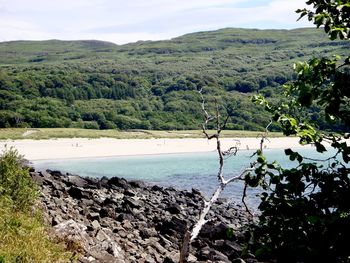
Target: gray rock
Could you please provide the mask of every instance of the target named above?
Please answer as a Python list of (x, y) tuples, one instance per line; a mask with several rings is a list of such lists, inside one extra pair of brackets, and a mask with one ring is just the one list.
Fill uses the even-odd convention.
[(64, 221), (62, 217), (60, 217), (62, 216), (58, 214), (56, 215), (52, 218), (52, 226), (55, 226), (63, 222)]
[(45, 180), (45, 178), (40, 174), (42, 173), (35, 172), (31, 172), (30, 175), (33, 181), (38, 185), (42, 186), (44, 184)]
[(134, 220), (134, 216), (130, 214), (122, 213), (120, 214), (117, 216), (116, 215), (116, 220), (120, 222), (122, 222), (126, 220), (132, 221)]
[(117, 258), (114, 256), (105, 251), (101, 251), (100, 248), (95, 248), (91, 250), (90, 251), (91, 256), (93, 257), (98, 261), (96, 262), (111, 263), (124, 263), (126, 262), (124, 257), (120, 256), (121, 257)]
[(193, 256), (195, 255), (189, 254), (187, 261), (188, 259), (188, 263), (196, 263), (198, 261), (197, 257)]
[(177, 214), (181, 213), (182, 209), (181, 210), (181, 206), (176, 203), (173, 203), (171, 204), (167, 207), (164, 209), (172, 214)]
[(122, 238), (126, 238), (127, 234), (127, 232), (123, 229), (121, 230), (120, 230), (117, 232), (116, 233)]
[(133, 227), (130, 221), (129, 220), (125, 220), (123, 223), (123, 228), (127, 230), (129, 230), (133, 229)]
[(212, 256), (211, 255), (211, 259), (215, 262), (219, 262), (218, 261), (227, 263), (231, 263), (231, 259), (230, 261), (229, 258), (224, 254), (216, 250), (215, 250)]
[(140, 230), (141, 237), (146, 238), (153, 237), (158, 235), (158, 232), (153, 228), (144, 228)]
[(134, 187), (135, 188), (146, 188), (146, 184), (142, 181), (129, 181), (130, 186)]
[(81, 199), (81, 202), (82, 206), (92, 206), (94, 203), (94, 201), (90, 199)]
[(210, 257), (211, 251), (210, 247), (206, 246), (207, 247), (203, 247), (200, 251), (200, 254), (201, 258), (205, 259), (209, 259)]
[(156, 241), (153, 245), (154, 248), (161, 254), (165, 255), (167, 252), (167, 250), (161, 245), (157, 242)]
[(130, 189), (126, 189), (125, 191), (124, 189), (124, 195), (133, 197), (134, 196), (136, 195), (136, 192)]
[(93, 230), (97, 230), (101, 228), (101, 227), (98, 221), (96, 220), (95, 220), (91, 222), (91, 225)]
[(54, 227), (54, 230), (60, 232), (69, 232), (73, 234), (83, 232), (87, 229), (85, 225), (80, 224), (76, 222), (72, 219), (65, 221), (59, 224)]
[(100, 214), (95, 212), (91, 212), (93, 213), (89, 213), (87, 216), (87, 218), (93, 221), (94, 220), (95, 220), (99, 221), (100, 217)]
[(49, 181), (54, 180), (54, 179), (50, 172), (52, 171), (49, 170), (45, 170), (47, 171), (42, 171), (38, 173), (46, 180), (44, 181)]
[(180, 253), (176, 251), (172, 251), (174, 252), (170, 252), (167, 256), (170, 260), (171, 258), (171, 262), (179, 262), (180, 257)]
[(115, 199), (112, 197), (107, 197), (103, 202), (103, 206), (118, 206), (119, 204), (119, 202)]
[[(54, 224), (54, 232), (81, 245), (84, 251), (79, 262), (178, 262), (178, 253), (182, 239), (187, 227), (191, 228), (196, 221), (199, 213), (199, 208), (203, 206), (203, 199), (201, 193), (195, 190), (189, 191), (178, 191), (173, 188), (164, 188), (157, 186), (149, 187), (142, 183), (129, 183), (124, 179), (115, 178), (111, 179), (104, 178), (95, 180), (81, 178), (77, 176), (65, 175), (53, 171), (53, 175), (46, 173), (42, 174), (38, 173), (32, 174), (39, 179), (38, 184), (41, 190), (41, 196), (42, 204), (46, 211), (44, 215), (48, 222)], [(247, 236), (239, 228), (248, 222), (247, 214), (235, 206), (227, 204), (227, 200), (220, 200), (219, 204), (214, 206), (211, 212), (211, 220), (204, 226), (203, 230), (192, 246), (189, 262), (228, 262), (239, 258), (242, 251), (242, 244), (247, 241)], [(229, 238), (226, 234), (228, 228), (234, 228), (234, 236)], [(256, 258), (247, 256), (246, 262), (256, 262)]]
[(101, 242), (105, 241), (106, 240), (110, 240), (109, 236), (101, 229), (97, 232), (97, 233), (95, 237), (96, 239), (97, 240)]
[(77, 187), (83, 188), (87, 186), (88, 186), (88, 182), (86, 180), (79, 176), (73, 175), (69, 175), (66, 181), (66, 183), (67, 181), (69, 186), (73, 185)]
[(143, 204), (144, 203), (140, 200), (138, 200), (134, 198), (128, 197), (124, 197), (124, 203), (125, 205), (129, 205), (132, 208), (140, 208)]
[(111, 187), (113, 185), (119, 187), (123, 189), (127, 189), (131, 187), (129, 186), (128, 182), (125, 179), (116, 177), (111, 177), (113, 178), (109, 179), (108, 183)]

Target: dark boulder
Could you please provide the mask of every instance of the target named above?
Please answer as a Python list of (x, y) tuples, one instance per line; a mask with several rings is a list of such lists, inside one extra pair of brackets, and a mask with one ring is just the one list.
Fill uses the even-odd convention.
[(131, 197), (124, 197), (124, 204), (130, 206), (132, 208), (140, 208), (143, 204), (144, 203), (140, 200), (135, 199)]
[(68, 175), (66, 179), (65, 180), (65, 184), (66, 182), (67, 186), (74, 186), (78, 187), (83, 188), (87, 186), (88, 186), (88, 182), (86, 180), (79, 176), (73, 175)]
[(173, 203), (171, 204), (164, 209), (172, 214), (177, 214), (181, 213), (182, 209), (181, 210), (181, 206), (176, 203)]
[(70, 187), (68, 191), (68, 194), (73, 198), (78, 199), (82, 199), (84, 195), (82, 190), (80, 188), (74, 187)]
[(123, 189), (129, 189), (130, 187), (130, 186), (126, 180), (122, 178), (117, 177), (113, 177), (109, 179), (108, 183), (110, 186), (114, 186), (112, 185), (119, 187)]
[[(96, 179), (81, 178), (74, 175), (64, 175), (57, 171), (51, 171), (40, 173), (32, 173), (33, 180), (37, 183), (42, 192), (40, 196), (44, 210), (47, 223), (55, 225), (59, 232), (69, 238), (76, 237), (76, 242), (82, 245), (80, 262), (179, 262), (179, 251), (184, 234), (197, 220), (204, 200), (200, 192), (196, 190), (188, 191), (179, 191), (171, 187), (165, 188), (158, 186), (148, 186), (141, 182), (128, 182), (124, 179), (115, 177), (110, 179), (106, 178)], [(221, 199), (219, 203), (213, 206), (208, 216), (209, 222), (205, 224), (199, 236), (192, 244), (189, 262), (229, 262), (240, 259), (244, 245), (250, 239), (238, 228), (248, 222), (246, 213), (236, 206), (229, 206), (226, 200)], [(243, 259), (247, 262), (256, 262), (255, 258), (248, 253)], [(227, 231), (234, 227), (234, 231)]]
[(130, 181), (129, 183), (131, 187), (138, 188), (146, 188), (146, 184), (142, 181)]

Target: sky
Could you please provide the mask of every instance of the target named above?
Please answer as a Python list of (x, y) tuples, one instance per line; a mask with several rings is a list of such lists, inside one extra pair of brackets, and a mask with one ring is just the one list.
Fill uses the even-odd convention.
[(294, 11), (305, 6), (306, 0), (0, 0), (0, 41), (23, 40), (45, 40), (50, 39), (73, 40), (92, 39), (108, 41), (118, 44), (123, 44), (140, 40), (159, 40), (168, 39), (188, 33), (211, 30), (229, 27), (271, 29), (291, 29), (301, 27), (312, 26), (306, 19), (296, 22), (298, 16)]

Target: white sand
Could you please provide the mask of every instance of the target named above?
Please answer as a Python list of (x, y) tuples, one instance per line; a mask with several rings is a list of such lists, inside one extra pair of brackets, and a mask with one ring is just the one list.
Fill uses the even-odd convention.
[[(117, 156), (136, 155), (180, 153), (201, 152), (208, 152), (216, 150), (216, 142), (214, 139), (209, 141), (205, 139), (115, 139), (105, 138), (97, 139), (74, 138), (70, 139), (31, 140), (0, 141), (0, 150), (4, 149), (5, 145), (10, 146), (14, 146), (23, 156), (29, 160), (60, 159), (95, 157), (106, 157)], [(224, 150), (236, 145), (238, 143), (240, 149), (256, 149), (260, 147), (260, 140), (255, 138), (223, 138), (221, 141)], [(298, 143), (298, 138), (272, 138), (265, 142), (265, 148), (296, 148), (301, 146)]]

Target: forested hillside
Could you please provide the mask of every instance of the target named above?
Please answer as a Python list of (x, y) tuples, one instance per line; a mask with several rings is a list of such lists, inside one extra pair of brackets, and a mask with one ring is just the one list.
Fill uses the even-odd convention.
[[(222, 105), (226, 106), (231, 117), (227, 129), (258, 130), (263, 129), (269, 121), (268, 116), (250, 102), (251, 93), (260, 92), (273, 100), (278, 99), (283, 91), (281, 85), (295, 77), (292, 66), (295, 61), (306, 60), (314, 56), (328, 56), (334, 53), (343, 54), (350, 48), (349, 42), (329, 41), (322, 30), (310, 29), (281, 30), (223, 29), (216, 31), (195, 33), (186, 35), (166, 41), (147, 41), (118, 46), (112, 43), (97, 41), (17, 41), (0, 43), (0, 127), (78, 127), (107, 129), (111, 128), (128, 129), (199, 129), (202, 121), (202, 115), (199, 96), (197, 90), (203, 88), (205, 97), (209, 104), (213, 104), (215, 99)], [(325, 128), (316, 108), (307, 113)]]

